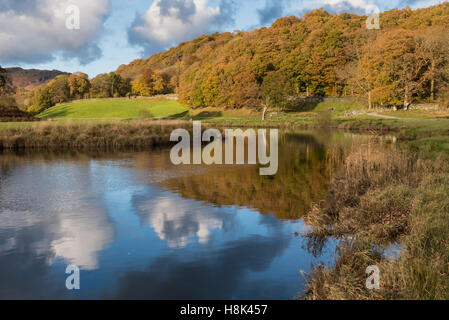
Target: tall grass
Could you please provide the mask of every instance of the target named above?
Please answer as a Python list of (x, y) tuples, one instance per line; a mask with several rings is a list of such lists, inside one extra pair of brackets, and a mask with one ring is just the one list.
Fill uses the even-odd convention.
[[(449, 163), (444, 159), (422, 160), (407, 152), (394, 150), (385, 152), (373, 146), (359, 146), (346, 158), (346, 163), (342, 170), (335, 174), (325, 201), (315, 205), (305, 220), (313, 227), (308, 235), (311, 242), (331, 236), (341, 240), (336, 263), (332, 269), (321, 266), (316, 267), (310, 279), (306, 297), (310, 299), (449, 299)], [(381, 272), (381, 290), (369, 291), (365, 286), (366, 275), (364, 270), (371, 265), (377, 265)], [(403, 249), (396, 259), (388, 259), (384, 254), (384, 249), (393, 244), (400, 244)]]
[(116, 149), (134, 147), (146, 147), (165, 144), (170, 144), (170, 135), (173, 130), (179, 128), (191, 128), (191, 123), (182, 121), (164, 121), (137, 120), (131, 121), (94, 123), (90, 122), (85, 123), (68, 121), (63, 124), (59, 123), (44, 122), (29, 126), (23, 127), (8, 127), (0, 129), (0, 149), (104, 149)]

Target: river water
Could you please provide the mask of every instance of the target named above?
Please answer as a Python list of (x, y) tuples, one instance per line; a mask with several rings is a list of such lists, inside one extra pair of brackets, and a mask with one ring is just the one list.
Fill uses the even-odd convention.
[[(0, 153), (0, 299), (293, 299), (305, 289), (301, 271), (310, 272), (312, 263), (332, 263), (336, 241), (328, 241), (319, 255), (313, 255), (303, 234), (309, 228), (300, 220), (310, 210), (310, 205), (323, 199), (334, 167), (338, 165), (347, 148), (364, 140), (360, 137), (341, 133), (288, 132), (281, 135), (279, 145), (279, 171), (274, 177), (259, 176), (258, 166), (175, 166), (170, 163), (168, 148), (136, 152), (94, 153)], [(77, 265), (80, 270), (80, 290), (66, 289), (67, 265)]]

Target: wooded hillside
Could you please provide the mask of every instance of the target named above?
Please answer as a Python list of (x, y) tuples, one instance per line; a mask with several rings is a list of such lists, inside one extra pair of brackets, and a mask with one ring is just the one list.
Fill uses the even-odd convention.
[(219, 106), (235, 108), (246, 107), (259, 107), (265, 104), (287, 105), (293, 96), (363, 96), (370, 105), (385, 106), (407, 105), (415, 100), (428, 101), (438, 99), (444, 103), (448, 96), (447, 80), (449, 53), (449, 3), (445, 3), (420, 10), (403, 9), (385, 12), (380, 15), (381, 30), (368, 30), (365, 24), (367, 17), (345, 13), (332, 15), (321, 9), (315, 10), (300, 17), (288, 17), (279, 19), (270, 27), (251, 31), (205, 35), (147, 59), (134, 61), (128, 65), (121, 65), (116, 72), (123, 78), (131, 78), (133, 94), (150, 95), (155, 92), (161, 93), (178, 92), (182, 102), (194, 107), (201, 106)]

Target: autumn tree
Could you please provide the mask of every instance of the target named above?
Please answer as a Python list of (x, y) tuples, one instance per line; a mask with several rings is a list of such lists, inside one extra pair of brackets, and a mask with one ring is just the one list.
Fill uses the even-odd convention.
[(106, 82), (108, 75), (106, 74), (100, 74), (91, 80), (91, 86), (89, 96), (92, 98), (102, 98), (109, 97), (110, 93), (110, 91), (108, 87), (107, 86), (107, 80)]
[(68, 78), (68, 84), (70, 92), (70, 96), (73, 98), (84, 98), (89, 92), (91, 85), (87, 74), (79, 72), (78, 72), (71, 74)]
[[(248, 70), (243, 71), (245, 72), (240, 72), (234, 75), (232, 82), (229, 86), (231, 89), (227, 103), (227, 107), (236, 108), (242, 107), (252, 108), (256, 108), (260, 105), (261, 91), (259, 85), (257, 84), (255, 76)], [(218, 95), (221, 95), (222, 90)]]
[(124, 78), (120, 77), (120, 79), (116, 92), (116, 96), (122, 97), (129, 96), (131, 93), (132, 88), (131, 87), (131, 80), (128, 78)]
[(368, 109), (371, 110), (373, 106), (373, 99), (374, 81), (370, 81), (370, 74), (371, 70), (364, 59), (369, 56), (372, 48), (371, 42), (372, 43), (376, 40), (372, 37), (365, 35), (348, 43), (346, 47), (348, 58), (348, 62), (336, 70), (336, 75), (337, 81), (343, 85), (344, 90), (349, 89), (351, 93), (351, 96), (357, 95), (361, 95), (365, 96), (368, 102)]
[(425, 69), (425, 60), (417, 53), (417, 45), (413, 31), (405, 30), (394, 30), (380, 35), (376, 41), (372, 44), (370, 50), (365, 54), (362, 64), (363, 73), (373, 90), (374, 99), (381, 104), (394, 105), (401, 105), (407, 109), (412, 101), (412, 99), (422, 85), (422, 75)]
[(44, 84), (35, 89), (31, 94), (30, 101), (31, 99), (31, 106), (28, 110), (29, 112), (37, 114), (38, 113), (42, 112), (42, 111), (51, 107), (54, 105), (53, 98), (51, 90), (49, 86)]
[(167, 74), (163, 72), (160, 70), (156, 70), (153, 75), (153, 89), (155, 94), (164, 94), (168, 93), (168, 87), (170, 80)]
[(139, 78), (133, 81), (131, 81), (131, 93), (136, 96), (151, 96), (152, 94), (152, 88), (148, 87), (145, 83), (141, 75)]
[(176, 92), (180, 91), (179, 90), (180, 82), (180, 78), (184, 68), (185, 64), (183, 61), (177, 61), (175, 65), (175, 75), (172, 79), (173, 86), (176, 88)]
[(165, 94), (174, 91), (174, 88), (170, 88), (171, 78), (168, 73), (158, 70), (154, 71), (150, 68), (146, 68), (140, 76), (136, 80), (132, 81), (132, 92), (137, 95), (146, 96), (161, 94)]
[(47, 86), (49, 87), (51, 95), (52, 104), (62, 103), (70, 100), (71, 97), (69, 83), (69, 76), (65, 75), (62, 75), (58, 76), (49, 82)]
[(91, 81), (90, 96), (94, 98), (102, 98), (119, 97), (123, 97), (127, 95), (131, 92), (131, 81), (127, 78), (122, 78), (118, 73), (113, 72), (106, 74), (101, 74), (97, 76)]
[(131, 82), (132, 88), (132, 93), (135, 95), (146, 96), (150, 96), (154, 94), (154, 83), (153, 76), (154, 74), (151, 68), (145, 68), (142, 74), (135, 80)]
[(265, 120), (265, 115), (269, 107), (278, 107), (278, 109), (282, 109), (286, 107), (291, 100), (293, 95), (295, 94), (295, 90), (294, 86), (291, 81), (286, 75), (286, 74), (280, 71), (274, 71), (267, 74), (263, 81), (262, 86), (262, 95), (264, 102), (264, 106), (262, 119)]
[(112, 72), (107, 75), (107, 76), (105, 80), (105, 86), (107, 89), (108, 93), (108, 97), (118, 97), (119, 95), (118, 91), (121, 83), (121, 77), (117, 74), (113, 72)]
[(447, 69), (449, 62), (449, 35), (446, 28), (439, 27), (431, 27), (431, 28), (421, 31), (416, 35), (417, 47), (417, 54), (424, 60), (427, 69), (424, 76), (430, 83), (430, 100), (434, 102), (437, 86), (437, 85), (446, 80), (447, 80)]

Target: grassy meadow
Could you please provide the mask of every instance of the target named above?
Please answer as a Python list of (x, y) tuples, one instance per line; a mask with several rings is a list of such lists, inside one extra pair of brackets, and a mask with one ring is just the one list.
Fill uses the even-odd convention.
[[(131, 122), (145, 120), (179, 120), (184, 121), (197, 120), (219, 127), (268, 127), (291, 128), (329, 128), (353, 131), (396, 135), (400, 140), (418, 140), (433, 138), (433, 141), (445, 140), (449, 132), (449, 111), (444, 110), (432, 111), (415, 110), (411, 111), (368, 111), (362, 101), (348, 99), (338, 100), (329, 100), (307, 103), (301, 106), (300, 110), (280, 110), (274, 107), (269, 110), (265, 121), (261, 121), (261, 111), (252, 109), (201, 108), (195, 109), (190, 109), (173, 100), (167, 100), (159, 98), (149, 98), (133, 99), (120, 98), (116, 99), (95, 99), (78, 101), (55, 106), (37, 115), (41, 122), (0, 122), (0, 139), (4, 140), (9, 139), (11, 135), (20, 140), (21, 132), (38, 131), (46, 124), (50, 127), (61, 126), (73, 127), (113, 124), (117, 127), (121, 125), (127, 126)], [(416, 148), (420, 149), (432, 147), (438, 149), (447, 144), (435, 143), (426, 145), (415, 142)], [(43, 143), (38, 143), (39, 136), (35, 136), (36, 143), (42, 147)]]
[(41, 119), (103, 119), (107, 118), (112, 119), (130, 119), (152, 117), (156, 118), (177, 117), (181, 117), (188, 109), (174, 100), (150, 99), (95, 99), (93, 100), (86, 100), (62, 104), (52, 107), (36, 116)]

